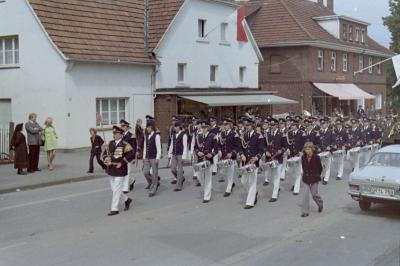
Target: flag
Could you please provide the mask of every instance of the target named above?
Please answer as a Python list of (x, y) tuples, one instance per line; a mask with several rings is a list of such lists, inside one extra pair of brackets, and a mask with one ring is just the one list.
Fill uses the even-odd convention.
[(394, 67), (394, 68), (396, 75), (397, 81), (395, 85), (392, 87), (394, 88), (398, 86), (400, 86), (400, 55), (397, 55), (392, 58), (392, 59)]
[(245, 6), (240, 6), (237, 10), (228, 17), (227, 21), (231, 23), (237, 25), (237, 41), (242, 42), (247, 42), (248, 40), (244, 27), (245, 14), (246, 12)]

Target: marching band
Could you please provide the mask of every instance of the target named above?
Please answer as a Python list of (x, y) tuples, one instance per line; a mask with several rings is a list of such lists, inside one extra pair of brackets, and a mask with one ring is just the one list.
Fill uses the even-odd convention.
[[(260, 173), (264, 178), (264, 186), (273, 185), (272, 194), (269, 202), (274, 202), (278, 200), (282, 182), (288, 177), (288, 182), (291, 182), (293, 195), (299, 195), (303, 173), (302, 161), (304, 143), (312, 143), (321, 161), (322, 167), (321, 181), (323, 185), (327, 185), (332, 175), (339, 181), (343, 178), (344, 165), (346, 157), (354, 171), (367, 162), (375, 150), (379, 148), (384, 132), (390, 130), (393, 124), (392, 118), (388, 116), (382, 121), (366, 118), (345, 120), (338, 116), (333, 117), (289, 116), (278, 120), (270, 116), (264, 118), (245, 115), (235, 124), (232, 118), (224, 117), (220, 124), (214, 116), (206, 120), (194, 115), (187, 126), (176, 116), (172, 116), (172, 123), (169, 129), (168, 157), (174, 179), (171, 184), (175, 184), (174, 192), (182, 191), (185, 180), (183, 168), (184, 163), (191, 162), (194, 170), (193, 178), (197, 187), (202, 187), (204, 204), (210, 202), (212, 195), (212, 181), (214, 176), (219, 176), (219, 182), (227, 182), (224, 197), (229, 197), (237, 185), (234, 179), (239, 178), (247, 193), (244, 209), (251, 209), (257, 204), (258, 198), (257, 182)], [(138, 150), (143, 151), (143, 173), (148, 183), (149, 197), (155, 196), (160, 183), (158, 168), (162, 153), (160, 133), (156, 127), (154, 118), (148, 115), (142, 142), (137, 140), (136, 135), (129, 132), (130, 124), (122, 119), (119, 127), (113, 127), (114, 140), (107, 145), (103, 156), (109, 176), (113, 195), (110, 215), (117, 215), (120, 202), (124, 204), (127, 211), (132, 201), (126, 194), (133, 189), (135, 180), (132, 174), (135, 161), (137, 166)]]

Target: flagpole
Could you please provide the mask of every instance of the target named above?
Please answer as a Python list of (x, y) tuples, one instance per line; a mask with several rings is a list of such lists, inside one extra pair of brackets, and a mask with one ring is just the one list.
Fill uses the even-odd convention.
[(358, 74), (363, 72), (363, 71), (373, 67), (377, 65), (381, 64), (392, 59), (395, 56), (391, 57), (376, 63), (370, 66), (364, 68), (355, 72), (354, 71), (354, 76)]

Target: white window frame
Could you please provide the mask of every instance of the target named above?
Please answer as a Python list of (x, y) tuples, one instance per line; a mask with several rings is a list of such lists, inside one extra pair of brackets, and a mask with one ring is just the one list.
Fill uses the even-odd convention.
[[(382, 64), (381, 63), (376, 65), (377, 69), (377, 73), (379, 76), (382, 72)], [(378, 58), (378, 62), (381, 61), (381, 58)]]
[[(0, 37), (0, 68), (5, 67), (19, 66), (20, 60), (20, 50), (19, 37), (17, 36), (3, 36), (5, 37)], [(11, 50), (10, 50), (12, 54), (12, 62), (10, 63), (6, 63), (6, 40), (11, 40), (12, 44)], [(16, 48), (16, 44), (18, 44), (18, 48)]]
[(221, 22), (220, 29), (220, 41), (222, 42), (226, 42), (224, 43), (228, 42), (228, 26), (229, 24), (225, 22), (223, 22), (222, 24)]
[(360, 28), (356, 27), (355, 32), (355, 42), (359, 42), (360, 40)]
[(365, 43), (366, 31), (364, 28), (362, 29), (361, 30), (361, 43), (365, 44), (363, 43)]
[(383, 98), (382, 94), (377, 94), (375, 99), (375, 110), (381, 110), (382, 108), (383, 102)]
[(318, 71), (323, 71), (324, 69), (324, 50), (320, 49), (319, 49), (317, 53), (318, 53), (317, 56), (318, 59), (317, 63), (317, 67)]
[[(219, 66), (217, 65), (210, 65), (210, 84), (213, 85), (217, 84), (218, 82), (218, 78)], [(213, 73), (214, 75), (214, 80), (212, 80), (212, 79)], [(213, 72), (214, 70), (214, 73)]]
[(368, 72), (369, 74), (373, 74), (373, 66), (372, 68), (373, 62), (373, 58), (371, 57), (369, 57), (368, 65), (369, 67)]
[(198, 21), (198, 38), (201, 39), (206, 39), (207, 36), (205, 35), (207, 34), (206, 30), (206, 26), (207, 20), (202, 18), (199, 18)]
[(353, 41), (353, 26), (351, 25), (349, 25), (349, 39), (348, 37), (349, 41)]
[(359, 63), (359, 69), (357, 69), (361, 72), (359, 73), (363, 73), (364, 63), (364, 57), (363, 55), (359, 55), (359, 61), (358, 59)]
[(343, 53), (342, 60), (342, 70), (343, 72), (347, 72), (348, 70), (348, 55), (347, 53)]
[(337, 53), (333, 51), (332, 53), (331, 51), (331, 70), (332, 72), (336, 72), (337, 66)]
[[(177, 80), (178, 84), (184, 84), (186, 82), (187, 70), (187, 63), (178, 63), (177, 66)], [(180, 71), (180, 67), (183, 67), (182, 78), (182, 80), (180, 80), (179, 76)]]
[[(129, 120), (128, 113), (128, 104), (129, 98), (124, 97), (118, 98), (111, 98), (105, 97), (103, 98), (96, 98), (96, 126), (99, 127), (100, 125), (97, 114), (98, 115), (100, 115), (103, 123), (102, 126), (112, 126), (116, 124), (118, 124), (121, 119)], [(111, 118), (111, 112), (112, 114), (111, 107), (111, 102), (112, 100), (116, 100), (117, 104), (117, 119), (116, 123), (112, 123)], [(105, 112), (107, 113), (107, 117), (103, 117), (103, 110), (102, 108), (103, 100), (107, 100), (108, 102), (108, 110)], [(125, 106), (124, 110), (120, 110), (120, 100), (124, 100), (125, 102)], [(124, 112), (124, 116), (123, 119), (120, 115), (121, 112)], [(98, 110), (97, 108), (98, 105)]]
[(246, 81), (247, 67), (245, 66), (240, 66), (239, 69), (239, 82), (242, 86)]

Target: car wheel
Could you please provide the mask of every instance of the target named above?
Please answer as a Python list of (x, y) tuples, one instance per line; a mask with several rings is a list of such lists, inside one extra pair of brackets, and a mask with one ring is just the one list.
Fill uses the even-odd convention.
[(370, 201), (362, 200), (360, 202), (359, 200), (359, 205), (360, 209), (364, 211), (368, 211), (369, 210), (371, 206), (371, 202)]

